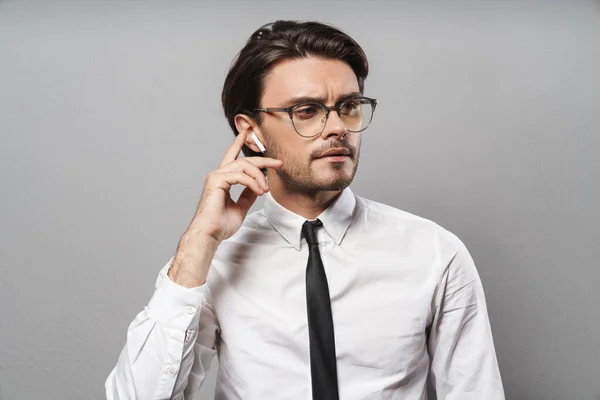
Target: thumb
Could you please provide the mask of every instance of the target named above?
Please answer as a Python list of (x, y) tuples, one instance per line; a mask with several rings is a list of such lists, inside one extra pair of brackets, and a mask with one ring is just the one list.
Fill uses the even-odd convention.
[(246, 187), (242, 192), (236, 203), (245, 214), (246, 214), (255, 202), (257, 198), (256, 194), (253, 190), (248, 187)]

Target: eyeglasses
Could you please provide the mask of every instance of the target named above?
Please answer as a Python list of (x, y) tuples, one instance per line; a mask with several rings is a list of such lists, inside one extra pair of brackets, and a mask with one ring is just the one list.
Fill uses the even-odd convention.
[(260, 108), (253, 110), (256, 112), (287, 112), (296, 131), (301, 137), (311, 138), (320, 135), (323, 131), (331, 111), (335, 110), (346, 127), (347, 131), (355, 133), (362, 132), (368, 127), (372, 120), (377, 103), (375, 99), (364, 97), (354, 97), (343, 100), (334, 106), (329, 107), (317, 102), (305, 102), (285, 108)]

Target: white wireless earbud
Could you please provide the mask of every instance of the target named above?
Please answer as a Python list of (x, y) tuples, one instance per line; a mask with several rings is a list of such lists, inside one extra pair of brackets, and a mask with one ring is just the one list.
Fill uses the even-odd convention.
[(254, 132), (252, 132), (252, 138), (254, 142), (263, 153), (267, 150), (266, 149), (262, 143), (260, 141)]

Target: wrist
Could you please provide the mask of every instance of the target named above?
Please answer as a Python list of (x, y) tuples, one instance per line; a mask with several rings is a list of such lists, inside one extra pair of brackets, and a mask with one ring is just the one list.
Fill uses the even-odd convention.
[(187, 231), (182, 237), (179, 243), (172, 265), (168, 272), (169, 278), (175, 283), (188, 288), (193, 287), (200, 286), (205, 283), (210, 265), (220, 242), (208, 235), (192, 235)]
[(201, 286), (205, 284), (208, 271), (191, 271), (187, 269), (180, 269), (174, 266), (168, 271), (168, 276), (171, 281), (180, 286), (187, 288), (192, 288)]

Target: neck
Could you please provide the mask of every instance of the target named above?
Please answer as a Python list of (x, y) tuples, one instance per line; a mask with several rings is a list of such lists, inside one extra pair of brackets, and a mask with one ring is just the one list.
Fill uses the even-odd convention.
[(314, 190), (298, 187), (294, 187), (284, 184), (281, 180), (277, 179), (273, 181), (269, 180), (270, 192), (274, 199), (283, 207), (309, 220), (314, 220), (335, 201), (343, 190)]

